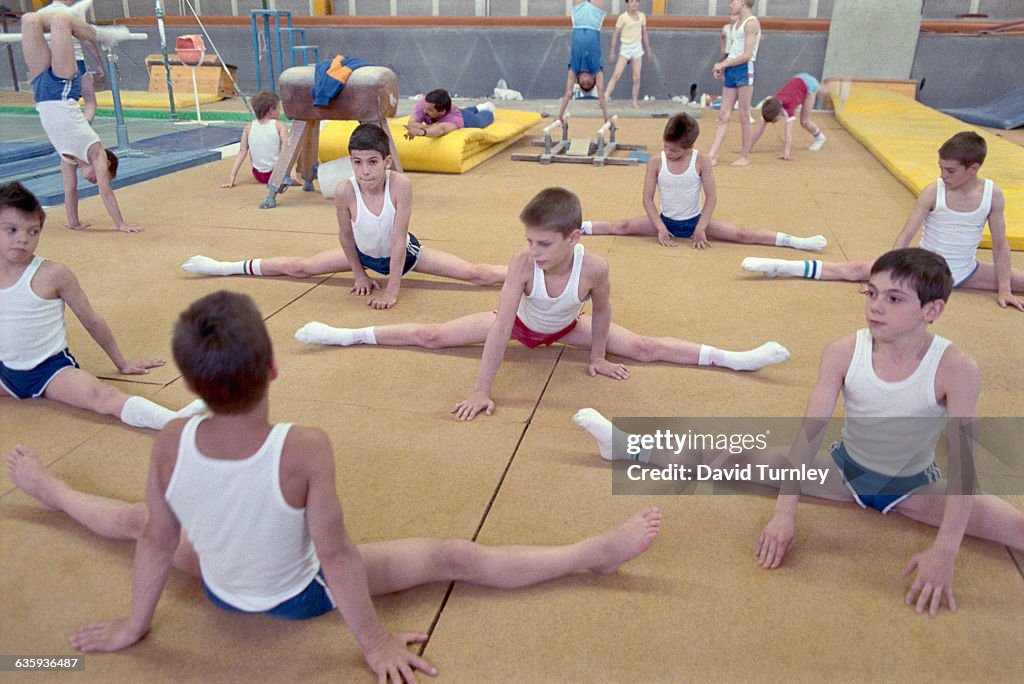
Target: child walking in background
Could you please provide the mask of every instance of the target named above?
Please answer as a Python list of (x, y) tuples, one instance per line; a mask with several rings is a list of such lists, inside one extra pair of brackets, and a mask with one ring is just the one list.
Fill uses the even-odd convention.
[(615, 60), (616, 42), (621, 36), (621, 48), (613, 74), (606, 88), (606, 100), (610, 100), (615, 87), (624, 72), (627, 63), (632, 64), (632, 107), (639, 108), (638, 101), (642, 68), (642, 57), (646, 54), (649, 62), (654, 61), (650, 47), (645, 14), (639, 11), (639, 0), (627, 0), (627, 10), (618, 17), (611, 44), (611, 60)]

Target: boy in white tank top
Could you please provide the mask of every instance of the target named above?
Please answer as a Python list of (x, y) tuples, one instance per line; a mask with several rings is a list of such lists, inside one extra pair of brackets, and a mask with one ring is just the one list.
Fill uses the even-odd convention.
[(18, 182), (0, 185), (0, 397), (9, 396), (19, 399), (45, 398), (115, 417), (134, 427), (160, 429), (172, 418), (204, 412), (206, 406), (197, 400), (177, 413), (142, 397), (129, 395), (106, 383), (81, 368), (69, 351), (66, 337), (65, 306), (70, 307), (87, 331), (123, 375), (142, 375), (165, 364), (161, 359), (128, 360), (123, 356), (108, 324), (95, 310), (72, 272), (66, 266), (35, 255), (46, 215), (36, 198)]
[(306, 619), (338, 610), (359, 643), (365, 660), (381, 681), (413, 681), (414, 669), (435, 676), (436, 669), (405, 646), (427, 640), (424, 634), (388, 634), (381, 625), (370, 597), (435, 582), (461, 581), (507, 589), (529, 586), (586, 569), (607, 575), (651, 546), (661, 526), (658, 508), (643, 509), (617, 527), (567, 546), (487, 547), (459, 539), (402, 539), (357, 545), (347, 533), (335, 483), (335, 460), (328, 436), (318, 428), (269, 423), (268, 385), (278, 376), (270, 339), (259, 311), (248, 296), (221, 291), (198, 300), (180, 316), (173, 337), (174, 356), (188, 384), (209, 401), (213, 416), (171, 423), (157, 438), (152, 449), (146, 502), (134, 504), (81, 492), (53, 476), (30, 449), (19, 445), (6, 458), (6, 471), (16, 485), (52, 509), (63, 511), (102, 537), (137, 540), (131, 613), (124, 619), (87, 625), (70, 638), (71, 647), (84, 652), (114, 651), (130, 647), (146, 635), (172, 566), (199, 577), (213, 605), (233, 613), (257, 613), (287, 619)]
[[(404, 174), (392, 170), (393, 163), (388, 135), (377, 124), (365, 123), (354, 129), (348, 147), (354, 173), (351, 182), (338, 183), (334, 198), (338, 222), (340, 247), (324, 251), (310, 257), (278, 257), (221, 262), (202, 255), (193, 256), (182, 265), (182, 270), (208, 276), (246, 275), (251, 276), (287, 276), (300, 278), (352, 271), (355, 281), (350, 293), (368, 297), (366, 305), (376, 309), (389, 309), (397, 303), (403, 275), (410, 271), (460, 280), (483, 286), (503, 283), (506, 269), (502, 266), (472, 263), (452, 254), (421, 245), (409, 229), (412, 207), (412, 185)], [(387, 277), (387, 284), (381, 293), (381, 284), (366, 273), (368, 269)]]
[(756, 0), (729, 0), (729, 15), (738, 17), (733, 29), (726, 57), (714, 65), (712, 72), (715, 79), (723, 81), (721, 108), (717, 118), (717, 127), (713, 143), (709, 152), (710, 163), (716, 166), (719, 151), (725, 139), (734, 105), (738, 102), (742, 139), (741, 157), (732, 162), (733, 166), (748, 166), (751, 143), (751, 118), (750, 113), (755, 73), (755, 67), (761, 34), (760, 23), (751, 10)]
[[(534, 197), (520, 213), (528, 246), (512, 257), (496, 311), (473, 314), (439, 324), (410, 323), (354, 329), (334, 328), (319, 322), (308, 323), (294, 335), (300, 342), (348, 346), (354, 344), (376, 344), (388, 346), (418, 346), (431, 349), (456, 347), (484, 343), (481, 365), (474, 394), (451, 409), (460, 420), (471, 420), (481, 411), (491, 416), (495, 406), (490, 392), (510, 338), (531, 348), (560, 342), (590, 350), (589, 375), (624, 380), (630, 375), (626, 366), (606, 360), (606, 352), (647, 363), (657, 361), (686, 365), (722, 366), (737, 370), (752, 371), (787, 360), (790, 353), (777, 342), (768, 342), (751, 351), (733, 352), (669, 337), (643, 337), (611, 322), (609, 267), (606, 259), (592, 254), (585, 258), (580, 239), (581, 210), (578, 196), (562, 188), (547, 188)], [(592, 316), (581, 315), (581, 306), (589, 299), (592, 303)]]
[[(267, 184), (280, 155), (280, 151), (287, 141), (289, 133), (287, 125), (279, 119), (282, 110), (279, 96), (270, 91), (261, 91), (250, 101), (256, 119), (245, 126), (240, 142), (240, 146), (227, 181), (221, 188), (231, 188), (235, 186), (237, 176), (247, 156), (252, 155), (252, 175), (257, 182), (263, 185)], [(291, 182), (299, 186), (303, 183), (294, 169), (291, 176)]]
[[(804, 250), (820, 251), (828, 245), (823, 235), (802, 238), (775, 231), (742, 228), (730, 223), (712, 218), (717, 202), (717, 196), (712, 167), (708, 156), (699, 153), (695, 146), (699, 133), (699, 123), (687, 113), (679, 113), (669, 119), (663, 131), (664, 150), (661, 155), (653, 157), (647, 162), (643, 196), (644, 216), (613, 221), (583, 221), (582, 228), (583, 235), (633, 235), (656, 236), (662, 246), (673, 247), (677, 244), (672, 238), (692, 238), (692, 247), (700, 250), (711, 246), (709, 236), (722, 241), (789, 247)], [(660, 211), (655, 202), (655, 191), (659, 193), (661, 204)]]
[[(891, 510), (939, 529), (932, 547), (912, 557), (903, 574), (916, 574), (905, 595), (906, 604), (935, 614), (944, 598), (953, 611), (956, 606), (952, 588), (953, 565), (965, 534), (1024, 550), (1024, 513), (999, 497), (975, 493), (973, 456), (978, 434), (977, 409), (981, 378), (976, 360), (927, 329), (943, 312), (953, 284), (949, 268), (940, 256), (916, 247), (887, 252), (874, 263), (865, 292), (867, 328), (830, 343), (823, 352), (817, 381), (806, 406), (802, 431), (791, 448), (772, 448), (735, 455), (719, 452), (688, 452), (681, 458), (672, 452), (645, 450), (633, 455), (616, 453), (615, 447), (629, 443), (621, 433), (615, 441), (615, 427), (594, 409), (582, 409), (572, 420), (596, 438), (603, 458), (611, 460), (631, 459), (659, 467), (680, 463), (732, 469), (755, 464), (752, 481), (781, 488), (773, 516), (759, 536), (756, 553), (761, 568), (778, 568), (795, 542), (797, 504), (800, 495), (857, 503), (886, 513)], [(799, 481), (758, 480), (761, 467), (777, 470), (806, 467), (825, 476)], [(841, 440), (824, 453), (819, 451), (841, 394), (846, 412)], [(943, 481), (935, 463), (935, 445), (944, 426), (947, 433), (950, 482)]]
[[(979, 178), (978, 173), (987, 153), (987, 143), (975, 132), (961, 132), (946, 141), (939, 149), (940, 178), (926, 187), (921, 193), (908, 219), (893, 245), (893, 249), (907, 247), (924, 225), (920, 246), (942, 255), (949, 264), (954, 277), (954, 287), (993, 291), (1000, 308), (1012, 307), (1024, 312), (1024, 298), (1013, 293), (1024, 293), (1024, 271), (1012, 267), (1004, 213), (1005, 201), (1003, 191), (989, 179)], [(792, 261), (751, 257), (743, 260), (741, 265), (744, 270), (764, 273), (767, 277), (788, 276), (810, 279), (862, 282), (868, 278), (870, 263), (863, 261), (833, 262), (811, 261)], [(992, 243), (992, 263), (976, 261), (976, 252), (987, 221)]]

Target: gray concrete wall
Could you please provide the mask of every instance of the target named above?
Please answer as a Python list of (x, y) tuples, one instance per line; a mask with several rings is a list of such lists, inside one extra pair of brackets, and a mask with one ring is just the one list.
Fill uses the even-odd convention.
[(910, 76), (920, 29), (922, 0), (891, 0), (881, 3), (876, 0), (841, 0), (836, 5), (830, 25), (823, 73), (824, 77), (895, 79), (906, 79)]
[[(307, 39), (321, 47), (321, 56), (339, 53), (358, 55), (394, 69), (398, 75), (401, 96), (405, 97), (443, 86), (464, 97), (489, 96), (500, 77), (529, 98), (559, 98), (564, 87), (569, 45), (569, 31), (552, 29), (420, 29), (348, 28), (310, 28)], [(1002, 36), (976, 37), (922, 34), (909, 77), (926, 81), (920, 100), (933, 107), (953, 107), (985, 101), (1015, 88), (1024, 87), (1024, 37)], [(711, 78), (710, 69), (717, 57), (718, 37), (715, 31), (650, 31), (655, 63), (644, 63), (642, 92), (662, 100), (673, 95), (689, 95), (691, 84), (696, 84), (698, 92), (719, 93), (722, 85)], [(773, 93), (792, 75), (803, 70), (819, 76), (823, 69), (827, 37), (824, 33), (796, 32), (772, 32), (765, 37), (759, 54), (755, 101)], [(241, 87), (251, 94), (256, 88), (251, 32), (243, 27), (209, 27), (211, 38), (227, 62), (238, 66)], [(144, 90), (149, 86), (145, 55), (160, 52), (155, 28), (149, 28), (150, 40), (127, 43), (119, 48), (123, 89)], [(5, 55), (0, 61), (0, 90), (13, 88)], [(167, 27), (168, 43), (173, 48), (175, 36), (196, 32), (194, 27)], [(620, 84), (620, 93), (628, 93), (631, 77), (628, 69)], [(16, 48), (18, 71), (24, 81), (26, 69)], [(610, 45), (611, 31), (603, 35), (605, 51)]]

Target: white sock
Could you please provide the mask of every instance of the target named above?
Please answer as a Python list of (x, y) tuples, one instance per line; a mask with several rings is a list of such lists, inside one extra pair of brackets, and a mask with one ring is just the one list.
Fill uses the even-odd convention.
[(116, 25), (112, 26), (93, 26), (96, 33), (96, 41), (102, 45), (109, 48), (128, 38), (131, 29), (127, 26), (121, 25)]
[(197, 255), (190, 258), (180, 267), (186, 271), (203, 275), (217, 276), (244, 275), (261, 276), (261, 259), (256, 259), (233, 262), (226, 262), (218, 261), (202, 255)]
[(702, 345), (700, 349), (698, 364), (702, 366), (722, 366), (739, 371), (754, 371), (769, 365), (777, 364), (785, 361), (791, 356), (786, 348), (776, 342), (772, 341), (766, 343), (755, 349), (742, 352), (725, 351), (708, 345)]
[(827, 139), (824, 133), (819, 130), (819, 133), (815, 137), (812, 143), (808, 148), (808, 150), (813, 151), (819, 151), (825, 143)]
[(581, 230), (582, 234), (587, 235), (592, 235), (592, 221), (583, 221), (581, 225)]
[(477, 112), (486, 111), (495, 112), (495, 107), (493, 102), (488, 101), (481, 103), (476, 105)]
[(124, 405), (120, 417), (123, 422), (130, 426), (160, 430), (171, 420), (178, 416), (174, 412), (145, 398), (137, 396), (131, 396)]
[(343, 328), (337, 328), (318, 322), (309, 322), (295, 333), (295, 339), (305, 344), (323, 344), (345, 346), (360, 344), (377, 345), (373, 327), (355, 329)]
[(823, 249), (827, 246), (827, 241), (825, 237), (821, 235), (817, 235), (805, 238), (800, 237), (796, 237), (786, 233), (777, 233), (775, 245), (783, 247), (789, 247), (802, 250), (813, 251), (819, 251)]
[[(626, 443), (623, 433), (597, 411), (591, 408), (581, 408), (572, 418), (573, 423), (590, 434), (598, 443), (602, 458), (606, 460), (616, 460), (613, 451), (615, 433), (618, 432), (622, 443)], [(622, 455), (619, 460), (630, 460), (647, 463), (650, 459), (651, 449), (646, 449), (635, 455)]]
[(178, 418), (185, 418), (203, 414), (208, 411), (208, 407), (202, 399), (195, 399), (187, 405), (173, 414)]
[(822, 269), (822, 262), (818, 260), (799, 261), (767, 258), (748, 257), (743, 259), (740, 267), (748, 271), (765, 273), (766, 277), (772, 278), (782, 276), (800, 277), (810, 279), (821, 279)]

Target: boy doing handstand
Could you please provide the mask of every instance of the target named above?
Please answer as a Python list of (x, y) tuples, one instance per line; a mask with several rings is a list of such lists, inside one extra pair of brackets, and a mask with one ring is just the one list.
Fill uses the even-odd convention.
[[(22, 49), (33, 88), (34, 102), (47, 137), (60, 156), (68, 228), (83, 229), (90, 224), (80, 222), (78, 211), (78, 186), (77, 169), (81, 169), (83, 177), (96, 185), (104, 205), (118, 230), (125, 232), (138, 232), (142, 230), (138, 225), (127, 223), (123, 218), (111, 185), (118, 169), (118, 161), (113, 152), (104, 149), (98, 136), (84, 116), (78, 102), (81, 92), (81, 77), (72, 44), (72, 37), (111, 46), (128, 36), (129, 30), (126, 26), (100, 27), (89, 25), (70, 13), (28, 13), (22, 16)], [(46, 42), (45, 31), (50, 31), (50, 45)]]
[(573, 92), (573, 86), (577, 84), (585, 91), (589, 92), (596, 87), (599, 104), (605, 121), (609, 120), (605, 92), (603, 65), (603, 55), (600, 39), (600, 31), (606, 12), (604, 8), (604, 0), (574, 0), (572, 11), (572, 27), (571, 50), (565, 92), (560, 104), (558, 119), (562, 120)]
[[(981, 378), (976, 360), (927, 329), (943, 313), (952, 287), (952, 274), (942, 257), (921, 248), (904, 248), (884, 254), (872, 265), (865, 309), (868, 327), (831, 343), (823, 352), (817, 383), (808, 400), (802, 433), (788, 452), (751, 454), (748, 461), (767, 463), (774, 468), (806, 464), (828, 474), (822, 482), (806, 481), (800, 484), (802, 494), (857, 503), (884, 513), (894, 511), (939, 529), (932, 547), (912, 557), (903, 574), (917, 573), (904, 601), (934, 615), (945, 596), (950, 610), (956, 608), (952, 587), (954, 562), (965, 534), (1024, 550), (1024, 513), (997, 496), (974, 494), (969, 484), (973, 471), (973, 443), (977, 438), (977, 405)], [(782, 488), (772, 518), (761, 532), (755, 553), (762, 568), (778, 568), (795, 542), (798, 492)], [(612, 450), (614, 427), (594, 410), (582, 409), (573, 420), (597, 438), (604, 458), (619, 458)], [(840, 440), (831, 446), (828, 454), (818, 452), (841, 393), (846, 414)], [(935, 461), (935, 446), (944, 426), (947, 436), (951, 487), (943, 480)], [(646, 452), (639, 459), (659, 466), (677, 459), (673, 454)]]
[(268, 384), (278, 376), (270, 339), (259, 311), (247, 296), (221, 291), (198, 300), (179, 317), (173, 336), (173, 353), (187, 384), (208, 401), (214, 415), (171, 423), (157, 438), (152, 448), (145, 503), (132, 504), (77, 491), (48, 472), (33, 452), (20, 445), (7, 457), (6, 470), (14, 483), (52, 509), (61, 510), (102, 537), (137, 540), (131, 612), (127, 618), (84, 626), (70, 639), (71, 647), (86, 652), (119, 650), (135, 644), (147, 634), (172, 565), (199, 577), (208, 599), (219, 608), (233, 613), (259, 613), (287, 619), (308, 619), (337, 609), (355, 636), (379, 682), (414, 681), (414, 668), (434, 676), (435, 668), (405, 648), (407, 644), (426, 641), (426, 634), (387, 634), (381, 625), (369, 596), (395, 592), (426, 583), (457, 580), (499, 588), (524, 587), (586, 569), (605, 575), (647, 550), (661, 527), (657, 508), (643, 510), (618, 527), (567, 546), (486, 547), (459, 539), (405, 539), (356, 545), (347, 533), (336, 488), (335, 464), (329, 438), (317, 428), (269, 423)]
[[(828, 242), (823, 235), (802, 238), (779, 232), (742, 228), (730, 223), (711, 219), (718, 200), (711, 162), (694, 147), (699, 134), (699, 123), (685, 112), (670, 117), (663, 132), (664, 149), (661, 155), (650, 159), (647, 163), (643, 196), (644, 216), (616, 221), (583, 221), (582, 232), (586, 235), (636, 235), (657, 236), (660, 244), (671, 247), (677, 246), (672, 237), (692, 238), (692, 248), (703, 249), (710, 246), (709, 236), (723, 241), (769, 245), (816, 251), (826, 248)], [(660, 211), (654, 201), (655, 189), (660, 196), (661, 206)], [(702, 190), (704, 197), (703, 208), (701, 204)]]
[[(454, 255), (424, 246), (409, 231), (413, 187), (406, 176), (392, 169), (393, 162), (388, 135), (376, 124), (361, 124), (352, 132), (348, 147), (354, 174), (348, 183), (340, 183), (334, 195), (341, 246), (309, 257), (277, 257), (231, 262), (221, 262), (202, 255), (193, 256), (181, 266), (184, 270), (204, 275), (223, 276), (231, 275), (307, 277), (349, 271), (353, 273), (355, 282), (350, 292), (362, 296), (371, 295), (366, 304), (376, 309), (390, 309), (397, 301), (403, 275), (410, 271), (452, 278), (486, 286), (501, 283), (505, 276), (505, 268), (497, 265), (474, 264)], [(381, 284), (367, 275), (366, 268), (388, 277), (386, 290), (381, 294), (373, 295)]]
[[(961, 132), (948, 139), (939, 149), (940, 177), (922, 191), (913, 210), (894, 244), (893, 249), (907, 247), (924, 224), (920, 246), (944, 257), (953, 272), (954, 287), (995, 291), (1000, 307), (1012, 306), (1024, 312), (1024, 301), (1012, 293), (1024, 291), (1024, 271), (1012, 268), (1004, 214), (1005, 199), (1002, 190), (990, 179), (982, 179), (977, 175), (988, 151), (984, 138), (973, 132)], [(790, 276), (812, 279), (862, 282), (868, 278), (870, 263), (861, 261), (840, 262), (800, 261), (749, 257), (740, 262), (744, 270), (764, 273), (767, 277)], [(977, 261), (976, 253), (987, 221), (991, 235), (993, 264)]]
[[(790, 353), (776, 342), (769, 342), (751, 351), (733, 352), (669, 337), (654, 338), (637, 335), (611, 322), (610, 287), (608, 262), (596, 254), (584, 259), (584, 245), (579, 244), (581, 217), (579, 198), (563, 188), (547, 188), (534, 197), (520, 213), (529, 246), (512, 257), (496, 311), (474, 314), (439, 324), (411, 323), (355, 329), (333, 328), (317, 321), (307, 324), (296, 333), (296, 340), (307, 343), (347, 345), (355, 344), (408, 345), (436, 349), (485, 343), (475, 393), (452, 410), (460, 420), (470, 420), (483, 410), (489, 416), (495, 410), (490, 391), (510, 338), (532, 348), (558, 342), (591, 350), (588, 374), (627, 379), (628, 368), (605, 358), (607, 352), (644, 362), (660, 361), (686, 365), (723, 366), (736, 370), (752, 371), (787, 360)], [(581, 308), (587, 300), (592, 300), (592, 317), (581, 315)]]
[(120, 373), (127, 375), (146, 374), (148, 369), (165, 365), (161, 359), (129, 360), (124, 358), (107, 323), (93, 308), (73, 273), (63, 265), (35, 255), (46, 215), (37, 199), (18, 182), (0, 185), (0, 388), (17, 399), (45, 398), (117, 417), (130, 426), (159, 429), (176, 416), (190, 416), (206, 410), (199, 399), (176, 413), (145, 398), (126, 394), (81, 369), (68, 349), (66, 337), (65, 304), (69, 306), (92, 337), (108, 355)]

